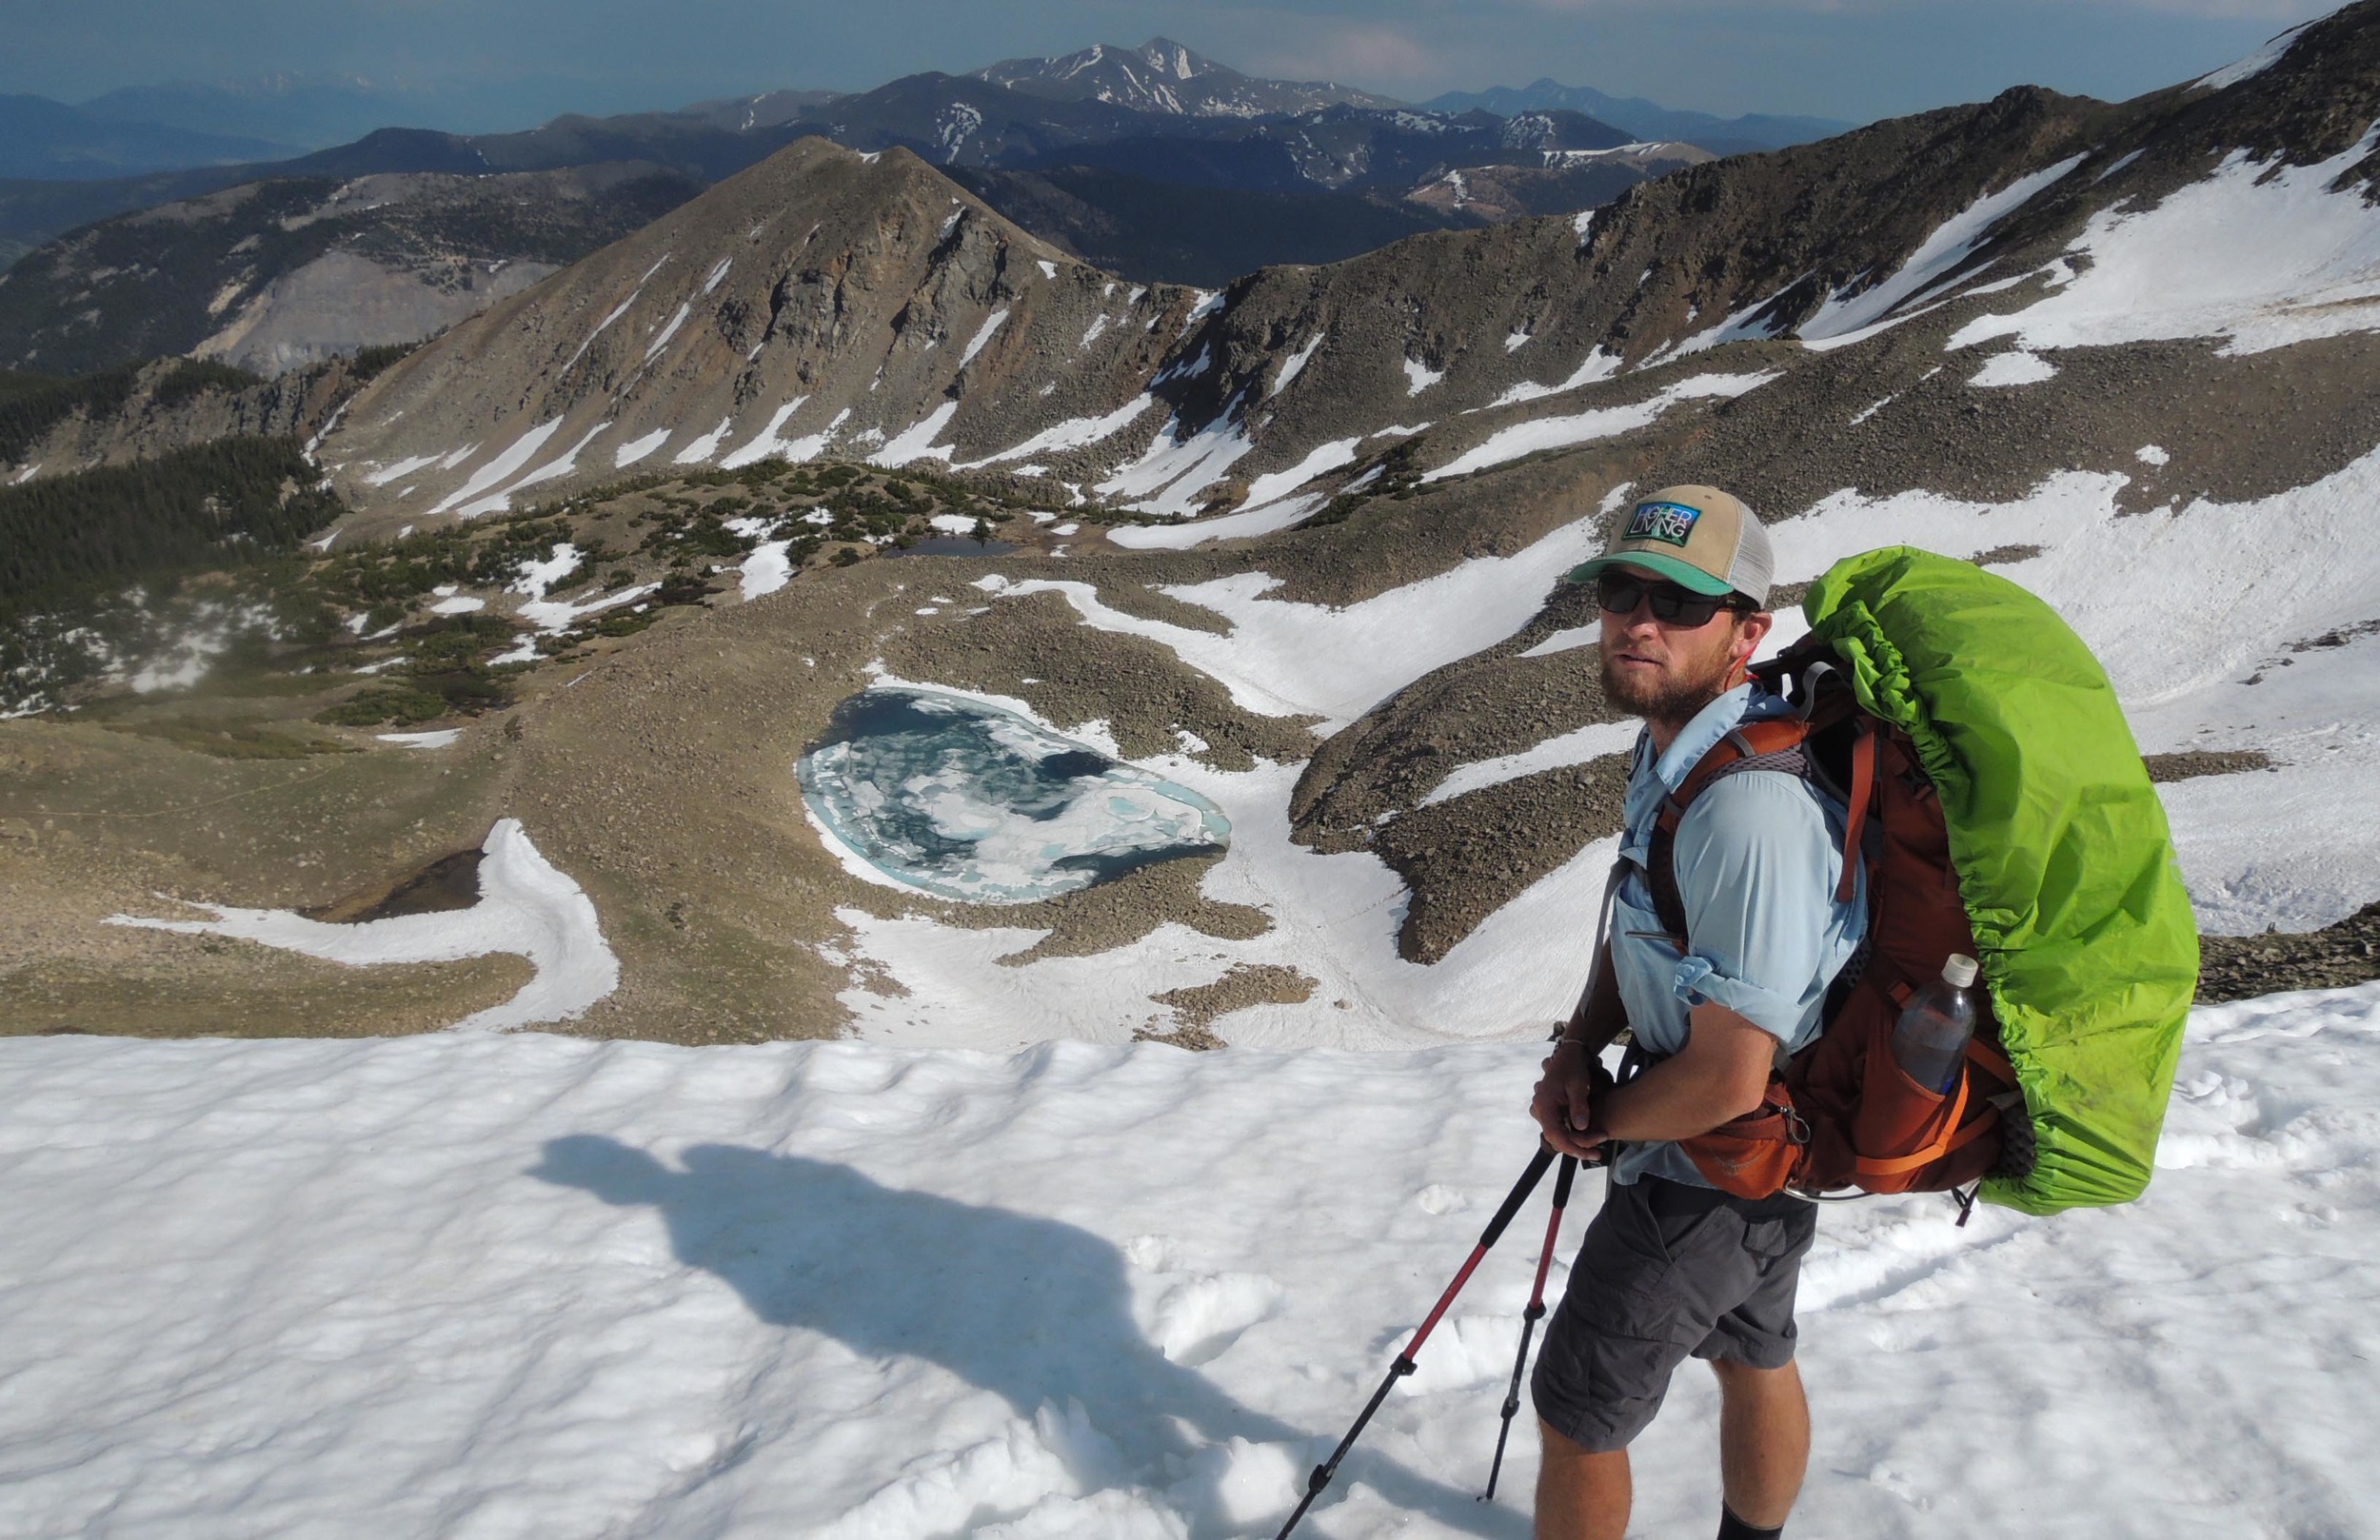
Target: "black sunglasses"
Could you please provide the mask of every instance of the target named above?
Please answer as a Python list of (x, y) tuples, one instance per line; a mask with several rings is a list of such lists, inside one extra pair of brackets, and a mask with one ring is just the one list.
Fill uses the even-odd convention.
[(1674, 582), (1648, 580), (1622, 572), (1607, 571), (1597, 577), (1597, 601), (1601, 609), (1618, 616), (1633, 615), (1640, 602), (1648, 603), (1653, 617), (1658, 622), (1693, 628), (1707, 624), (1720, 609), (1740, 613), (1750, 613), (1750, 602), (1738, 595), (1710, 596), (1698, 594)]

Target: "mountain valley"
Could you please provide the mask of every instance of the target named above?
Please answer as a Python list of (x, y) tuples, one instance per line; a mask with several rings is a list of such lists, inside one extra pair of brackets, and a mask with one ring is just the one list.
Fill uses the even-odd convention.
[[(2318, 840), (2291, 809), (2355, 801), (2376, 773), (2366, 693), (2380, 575), (2338, 553), (2378, 470), (2374, 8), (2353, 6), (2238, 80), (2115, 106), (2025, 90), (1821, 143), (1688, 167), (1599, 209), (1428, 234), (1320, 267), (1262, 268), (1211, 291), (1105, 275), (1003, 217), (933, 165), (811, 137), (364, 377), (293, 374), (268, 411), (262, 385), (212, 381), (178, 406), (304, 440), (345, 512), (305, 548), (119, 614), (112, 648), (42, 682), (21, 662), (8, 724), (11, 1021), (247, 1032), (375, 1017), (382, 972), (210, 936), (153, 895), (304, 914), (363, 912), (514, 819), (591, 906), (617, 985), (573, 1008), (565, 1030), (697, 1042), (852, 1033), (910, 1044), (1008, 1042), (1020, 1009), (1042, 1033), (1286, 1045), (1465, 1040), (1531, 1030), (1565, 1008), (1577, 963), (1564, 937), (1612, 827), (1627, 728), (1603, 701), (1582, 641), (1593, 614), (1561, 578), (1631, 489), (1685, 481), (1740, 486), (1772, 523), (1783, 582), (1866, 545), (1906, 540), (2003, 570), (2049, 595), (2098, 649), (2166, 777), (2185, 870), (2228, 990), (2297, 954), (2252, 932), (2325, 937), (2349, 975), (2373, 868), (2365, 834)], [(1220, 808), (1230, 847), (1018, 906), (965, 904), (893, 887), (806, 813), (793, 765), (855, 692), (926, 687), (990, 702)], [(405, 1020), (487, 1010), (513, 978), (486, 958), (390, 963)], [(76, 408), (42, 443), (90, 442), (98, 408)], [(2294, 531), (2255, 563), (2222, 556), (2269, 527)], [(180, 932), (104, 924), (111, 914), (176, 919)]]

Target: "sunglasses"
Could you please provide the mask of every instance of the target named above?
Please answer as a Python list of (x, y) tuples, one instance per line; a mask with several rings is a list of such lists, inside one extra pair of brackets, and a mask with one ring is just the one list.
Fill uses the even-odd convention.
[(1660, 623), (1695, 628), (1707, 623), (1722, 609), (1739, 613), (1749, 612), (1748, 602), (1735, 595), (1707, 596), (1694, 592), (1675, 582), (1653, 581), (1619, 572), (1608, 571), (1597, 577), (1597, 601), (1601, 609), (1617, 616), (1633, 615), (1640, 602), (1648, 604), (1653, 618)]

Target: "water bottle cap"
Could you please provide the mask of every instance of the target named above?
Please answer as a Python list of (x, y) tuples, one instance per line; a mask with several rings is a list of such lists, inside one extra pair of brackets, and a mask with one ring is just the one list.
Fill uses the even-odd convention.
[(1952, 954), (1947, 960), (1942, 971), (1942, 978), (1956, 988), (1964, 989), (1973, 984), (1979, 971), (1979, 965), (1975, 958), (1960, 954)]

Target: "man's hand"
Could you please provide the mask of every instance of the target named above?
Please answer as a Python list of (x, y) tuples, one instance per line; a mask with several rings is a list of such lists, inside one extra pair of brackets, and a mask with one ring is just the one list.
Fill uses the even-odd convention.
[(1611, 1084), (1597, 1060), (1580, 1041), (1564, 1037), (1543, 1062), (1543, 1072), (1532, 1096), (1531, 1113), (1544, 1132), (1547, 1143), (1558, 1153), (1596, 1162), (1606, 1153), (1601, 1149), (1605, 1135), (1595, 1127), (1593, 1100), (1598, 1089)]

